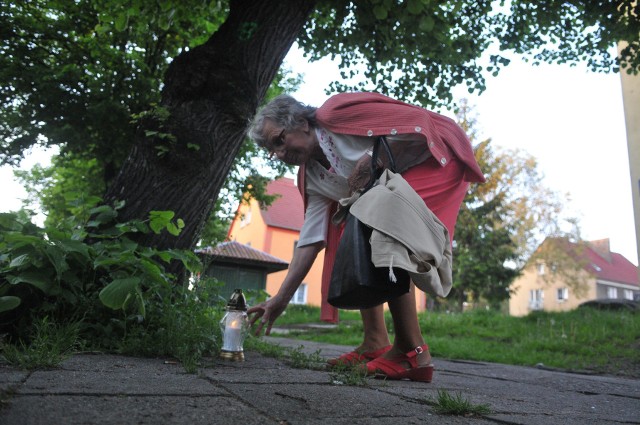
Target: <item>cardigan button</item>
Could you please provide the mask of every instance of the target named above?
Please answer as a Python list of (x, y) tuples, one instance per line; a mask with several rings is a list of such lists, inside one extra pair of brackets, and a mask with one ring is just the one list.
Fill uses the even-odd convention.
[(394, 136), (398, 134), (396, 133), (398, 133), (396, 129), (391, 129), (390, 134)]
[(421, 127), (417, 126), (415, 128), (415, 132), (421, 132)]
[(374, 133), (372, 130), (369, 130), (368, 129), (367, 134), (370, 138), (371, 135), (372, 137)]
[(443, 165), (445, 165), (447, 161), (446, 158), (445, 159), (444, 157), (440, 159), (440, 163)]
[(430, 142), (429, 143), (429, 147), (433, 147), (434, 146), (434, 142), (432, 141)]

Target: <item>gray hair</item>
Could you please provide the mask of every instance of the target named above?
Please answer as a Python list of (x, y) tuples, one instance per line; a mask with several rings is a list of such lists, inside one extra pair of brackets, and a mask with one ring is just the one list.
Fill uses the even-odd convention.
[(266, 119), (289, 131), (301, 127), (307, 122), (310, 127), (317, 127), (315, 115), (317, 108), (303, 104), (291, 96), (284, 94), (278, 96), (273, 99), (258, 112), (252, 122), (249, 129), (249, 136), (258, 146), (265, 147), (267, 140), (263, 132)]

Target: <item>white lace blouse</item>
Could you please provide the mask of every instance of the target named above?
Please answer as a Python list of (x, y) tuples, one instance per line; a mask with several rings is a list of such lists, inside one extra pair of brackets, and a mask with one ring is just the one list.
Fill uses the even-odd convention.
[[(375, 139), (370, 137), (353, 136), (333, 133), (323, 128), (315, 129), (320, 146), (332, 167), (328, 170), (318, 162), (313, 159), (306, 164), (305, 180), (307, 199), (307, 206), (304, 223), (299, 236), (298, 246), (303, 246), (326, 240), (329, 218), (328, 212), (331, 202), (350, 196), (347, 179), (352, 173), (357, 162), (373, 145)], [(396, 163), (397, 171), (401, 172), (424, 161), (431, 156), (424, 141), (414, 134), (404, 134), (393, 136), (386, 136), (390, 146), (402, 140), (403, 148), (400, 154), (396, 154), (394, 158)]]

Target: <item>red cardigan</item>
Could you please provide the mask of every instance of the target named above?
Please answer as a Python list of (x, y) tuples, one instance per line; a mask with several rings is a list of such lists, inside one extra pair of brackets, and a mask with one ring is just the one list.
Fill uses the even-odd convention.
[[(344, 134), (373, 137), (388, 135), (415, 133), (423, 135), (431, 153), (441, 166), (445, 168), (453, 155), (466, 165), (464, 176), (465, 181), (474, 182), (484, 182), (485, 178), (476, 161), (470, 141), (464, 132), (453, 120), (440, 114), (390, 98), (379, 93), (344, 93), (331, 96), (316, 112), (316, 118), (319, 126), (338, 134)], [(338, 311), (326, 301), (332, 271), (340, 234), (340, 228), (329, 224), (326, 244), (322, 278), (322, 293), (321, 320), (334, 323), (338, 321)], [(305, 211), (307, 203), (304, 182), (305, 167), (301, 166), (298, 173), (298, 187), (303, 196)], [(330, 208), (331, 215), (337, 208)]]
[(484, 182), (485, 178), (476, 161), (471, 143), (462, 129), (451, 119), (440, 114), (375, 93), (344, 93), (330, 97), (316, 112), (316, 118), (319, 126), (327, 129), (336, 134), (376, 137), (383, 135), (408, 134), (421, 134), (425, 139), (431, 153), (443, 167), (447, 165), (453, 155), (466, 165), (464, 179), (470, 182)]

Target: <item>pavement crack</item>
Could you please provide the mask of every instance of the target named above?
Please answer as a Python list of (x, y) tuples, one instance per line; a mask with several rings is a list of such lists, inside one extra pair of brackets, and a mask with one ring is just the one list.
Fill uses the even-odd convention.
[(303, 403), (307, 403), (308, 401), (308, 400), (304, 398), (283, 393), (279, 392), (274, 392), (274, 394), (282, 397), (291, 399), (303, 402)]
[(489, 379), (499, 381), (516, 382), (520, 382), (517, 380), (511, 379), (494, 376), (489, 376), (481, 374), (477, 374), (466, 372), (461, 372), (443, 369), (438, 372), (443, 373), (447, 373), (452, 375), (465, 376), (469, 376), (476, 377), (484, 379)]
[(53, 393), (51, 392), (35, 391), (13, 392), (14, 397), (25, 397), (42, 396), (46, 395), (48, 397), (93, 397), (97, 398), (104, 397), (114, 397), (118, 398), (127, 397), (138, 397), (143, 398), (150, 397), (165, 397), (188, 398), (200, 398), (223, 397), (229, 397), (229, 395), (223, 394), (182, 393), (138, 393), (132, 392), (128, 393), (120, 392), (112, 392), (108, 393), (98, 392), (84, 392), (62, 391)]
[(612, 393), (608, 393), (606, 394), (612, 396), (617, 397), (631, 399), (636, 400), (640, 400), (640, 397), (627, 394)]

